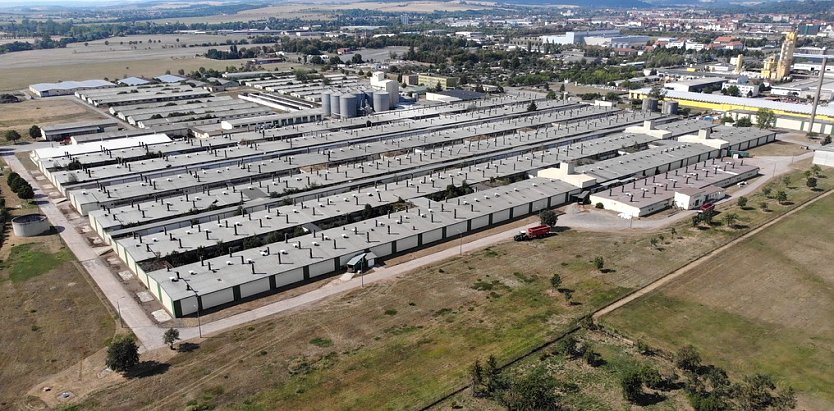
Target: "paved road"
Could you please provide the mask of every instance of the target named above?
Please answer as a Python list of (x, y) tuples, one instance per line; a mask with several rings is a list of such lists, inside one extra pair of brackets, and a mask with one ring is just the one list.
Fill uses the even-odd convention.
[(601, 317), (614, 311), (635, 300), (644, 296), (692, 270), (707, 261), (715, 257), (722, 252), (746, 240), (788, 217), (798, 212), (832, 194), (834, 191), (830, 191), (818, 197), (751, 231), (720, 247), (677, 270), (649, 284), (643, 288), (595, 312), (592, 317), (595, 321)]

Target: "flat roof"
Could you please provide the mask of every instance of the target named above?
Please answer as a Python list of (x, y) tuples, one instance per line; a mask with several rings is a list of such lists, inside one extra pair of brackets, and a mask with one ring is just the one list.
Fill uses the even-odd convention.
[(69, 90), (100, 87), (115, 87), (115, 84), (105, 80), (93, 79), (94, 80), (72, 81), (63, 81), (55, 83), (39, 83), (30, 85), (30, 89), (36, 90), (40, 92), (54, 90)]
[(110, 119), (103, 119), (99, 120), (95, 120), (78, 122), (47, 125), (40, 127), (41, 130), (47, 133), (56, 133), (67, 132), (78, 129), (93, 127), (105, 127), (114, 126), (119, 124), (116, 120)]
[[(769, 109), (810, 115), (812, 107), (810, 104), (803, 104), (780, 102), (756, 98), (752, 98), (736, 97), (718, 94), (708, 94), (684, 91), (668, 90), (664, 93), (666, 98), (697, 101), (719, 104), (743, 106)], [(834, 107), (828, 106), (819, 106), (817, 110), (817, 115), (834, 116)], [(648, 94), (651, 90), (648, 88), (643, 88), (636, 91), (641, 94)]]

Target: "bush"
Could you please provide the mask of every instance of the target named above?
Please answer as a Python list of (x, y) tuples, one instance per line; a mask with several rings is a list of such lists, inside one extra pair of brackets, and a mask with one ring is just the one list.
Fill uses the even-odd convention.
[(675, 366), (684, 370), (696, 372), (701, 366), (701, 360), (700, 355), (693, 345), (687, 345), (678, 350), (674, 357)]
[(739, 207), (743, 208), (747, 206), (748, 201), (747, 197), (742, 196), (738, 198), (737, 202)]
[(595, 204), (595, 208), (598, 209), (604, 209), (604, 204), (600, 202), (599, 202)]
[(136, 365), (139, 361), (138, 347), (133, 337), (129, 335), (116, 336), (109, 346), (107, 352), (106, 365), (111, 369), (117, 371), (125, 371)]
[(27, 183), (25, 185), (20, 188), (17, 192), (18, 198), (26, 200), (30, 200), (34, 198), (34, 191), (32, 187), (32, 186)]

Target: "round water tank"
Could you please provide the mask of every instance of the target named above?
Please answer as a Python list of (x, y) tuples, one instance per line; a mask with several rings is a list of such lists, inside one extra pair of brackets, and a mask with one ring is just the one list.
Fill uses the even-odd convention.
[(321, 99), (322, 113), (323, 117), (329, 117), (331, 114), (331, 107), (330, 92), (326, 91), (321, 93)]
[(679, 103), (676, 101), (670, 100), (668, 101), (664, 101), (663, 104), (663, 113), (666, 114), (676, 115), (678, 113)]
[(376, 92), (373, 96), (373, 105), (375, 112), (381, 112), (389, 110), (390, 105), (388, 93), (384, 92)]
[(28, 215), (19, 216), (12, 219), (12, 226), (14, 234), (19, 237), (27, 237), (36, 236), (46, 232), (51, 228), (48, 220), (44, 215), (36, 214), (30, 214)]
[(339, 112), (342, 118), (351, 118), (357, 116), (357, 96), (349, 94), (345, 94), (340, 97), (340, 107)]

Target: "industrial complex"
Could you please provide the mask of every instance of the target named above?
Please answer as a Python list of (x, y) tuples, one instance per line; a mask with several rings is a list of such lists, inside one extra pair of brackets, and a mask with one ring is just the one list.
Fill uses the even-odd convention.
[(450, 91), (442, 103), (403, 105), (397, 82), (379, 72), (366, 81), (349, 75), (296, 84), (291, 76), (272, 73), (232, 73), (235, 81), (252, 90), (232, 98), (183, 81), (129, 82), (117, 87), (79, 89), (74, 92), (79, 101), (109, 111), (115, 120), (44, 128), (44, 139), (72, 139), (71, 144), (34, 150), (30, 156), (46, 179), (86, 218), (93, 231), (122, 261), (172, 317), (180, 317), (233, 304), (347, 270), (360, 271), (387, 258), (576, 201), (598, 203), (626, 218), (641, 217), (666, 208), (693, 209), (724, 196), (723, 188), (756, 175), (759, 169), (729, 155), (775, 140), (774, 131), (734, 128), (653, 112), (634, 112), (523, 93), (494, 97)]

